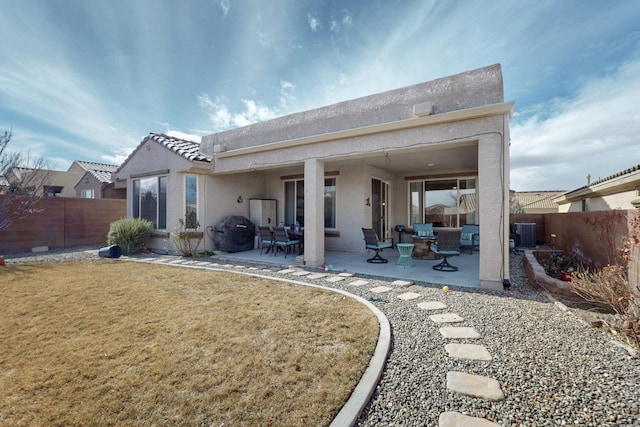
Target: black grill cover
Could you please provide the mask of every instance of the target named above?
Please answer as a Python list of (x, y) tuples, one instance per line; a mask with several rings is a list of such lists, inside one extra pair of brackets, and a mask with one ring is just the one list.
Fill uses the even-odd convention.
[(213, 237), (214, 243), (217, 249), (222, 251), (233, 252), (252, 250), (254, 247), (255, 225), (247, 218), (243, 216), (227, 216), (214, 226), (214, 233)]

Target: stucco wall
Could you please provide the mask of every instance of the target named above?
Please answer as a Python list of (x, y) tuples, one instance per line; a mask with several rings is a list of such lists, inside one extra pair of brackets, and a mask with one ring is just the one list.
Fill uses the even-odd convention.
[(490, 66), (407, 87), (380, 93), (290, 115), (265, 122), (202, 137), (201, 151), (211, 157), (216, 144), (224, 145), (229, 149), (233, 149), (298, 138), (311, 135), (317, 135), (405, 119), (413, 117), (413, 105), (432, 101), (435, 114), (504, 102), (504, 95), (501, 68), (499, 64)]

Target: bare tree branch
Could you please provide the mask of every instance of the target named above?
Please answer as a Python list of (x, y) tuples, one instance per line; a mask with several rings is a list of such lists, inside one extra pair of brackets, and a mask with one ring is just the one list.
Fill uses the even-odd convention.
[(42, 158), (32, 159), (29, 152), (10, 151), (8, 149), (12, 136), (12, 130), (5, 130), (0, 136), (0, 230), (7, 228), (14, 222), (27, 215), (37, 211), (34, 205), (43, 195), (44, 188), (50, 183), (51, 179), (47, 161)]

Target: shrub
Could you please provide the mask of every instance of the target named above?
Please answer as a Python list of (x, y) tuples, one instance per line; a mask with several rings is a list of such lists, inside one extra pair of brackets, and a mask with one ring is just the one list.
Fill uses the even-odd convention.
[(134, 218), (127, 218), (118, 220), (110, 224), (110, 228), (107, 237), (107, 244), (120, 246), (125, 256), (142, 252), (146, 246), (146, 242), (150, 236), (154, 226), (152, 222), (144, 219)]
[(624, 315), (630, 311), (632, 299), (629, 289), (626, 270), (623, 266), (617, 265), (609, 265), (597, 271), (579, 270), (572, 275), (572, 285), (573, 291), (583, 299), (592, 303), (606, 311)]
[(186, 220), (179, 218), (179, 225), (172, 234), (172, 237), (177, 248), (185, 257), (190, 257), (194, 256), (203, 237), (201, 232), (198, 231), (200, 224), (194, 217), (190, 218), (188, 215)]

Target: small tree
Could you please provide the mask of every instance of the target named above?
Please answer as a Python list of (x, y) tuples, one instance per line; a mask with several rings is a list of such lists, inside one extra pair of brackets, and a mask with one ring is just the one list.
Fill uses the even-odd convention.
[(5, 130), (0, 136), (0, 230), (6, 229), (15, 221), (27, 215), (39, 211), (34, 208), (35, 203), (43, 196), (43, 189), (50, 181), (50, 174), (48, 168), (48, 162), (42, 158), (32, 159), (29, 152), (12, 152), (8, 150), (12, 135), (11, 131)]
[(191, 257), (195, 255), (197, 249), (203, 238), (202, 233), (197, 230), (201, 226), (194, 215), (190, 215), (187, 212), (186, 220), (179, 218), (179, 225), (171, 235), (175, 244), (177, 249), (186, 257)]

